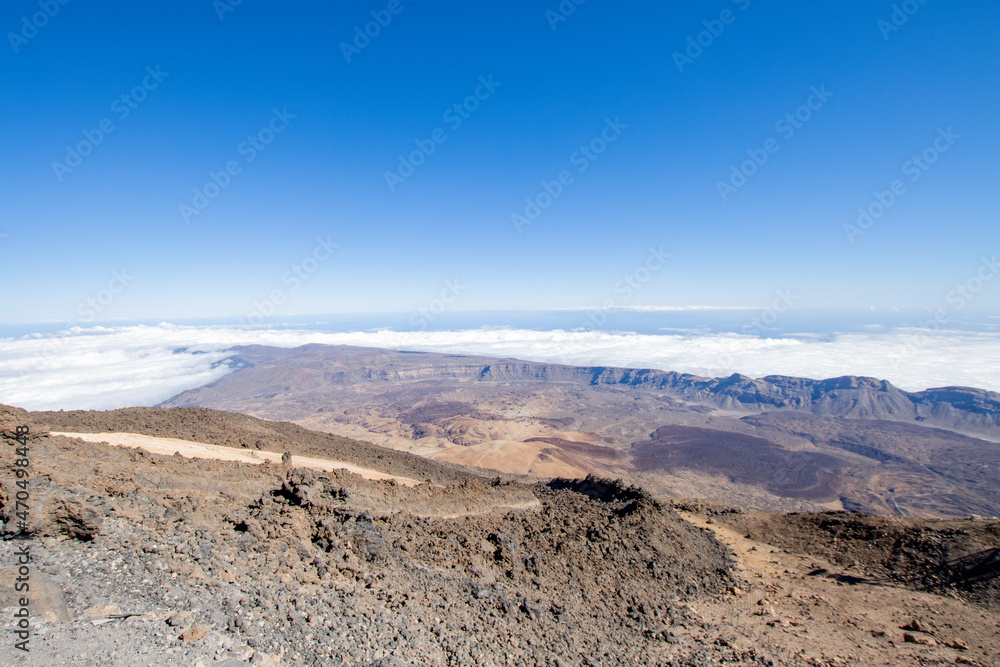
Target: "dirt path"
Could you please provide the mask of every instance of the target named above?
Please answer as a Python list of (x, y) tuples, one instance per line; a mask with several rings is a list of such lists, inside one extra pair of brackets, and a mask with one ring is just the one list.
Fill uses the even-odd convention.
[[(97, 443), (105, 442), (114, 445), (142, 449), (150, 453), (170, 456), (176, 453), (186, 457), (262, 464), (266, 461), (281, 464), (282, 453), (235, 448), (170, 438), (165, 438), (129, 433), (86, 433), (52, 432), (52, 436), (64, 436)], [(402, 485), (411, 486), (419, 484), (417, 480), (405, 477), (396, 476), (365, 468), (341, 461), (296, 456), (292, 456), (292, 466), (327, 471), (340, 470), (344, 469), (370, 480), (394, 480)]]
[[(695, 611), (707, 622), (733, 628), (739, 637), (767, 650), (780, 664), (865, 665), (964, 664), (990, 666), (1000, 653), (1000, 615), (958, 599), (863, 581), (861, 573), (851, 572), (816, 557), (790, 553), (704, 517), (680, 511), (681, 515), (692, 524), (710, 530), (737, 555), (736, 582), (727, 596), (694, 604)], [(902, 629), (916, 619), (924, 632)]]

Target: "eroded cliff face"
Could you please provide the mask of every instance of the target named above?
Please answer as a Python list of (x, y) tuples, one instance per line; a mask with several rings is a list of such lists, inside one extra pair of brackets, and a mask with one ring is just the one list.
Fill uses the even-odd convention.
[[(794, 410), (822, 416), (916, 422), (938, 427), (1000, 438), (1000, 394), (980, 389), (963, 387), (946, 387), (906, 393), (887, 381), (869, 377), (847, 376), (819, 380), (776, 375), (757, 378), (736, 374), (723, 378), (710, 378), (669, 371), (596, 366), (582, 367), (526, 361), (428, 353), (411, 353), (344, 346), (307, 345), (293, 350), (255, 346), (236, 348), (235, 361), (244, 368), (212, 385), (218, 390), (245, 389), (248, 384), (271, 387), (275, 392), (307, 390), (325, 385), (383, 384), (435, 380), (488, 383), (567, 383), (581, 386), (631, 388), (640, 391), (653, 391), (687, 402), (750, 413), (777, 410)], [(163, 405), (183, 405), (193, 394), (187, 391)]]
[(707, 378), (686, 374), (648, 370), (597, 367), (581, 369), (576, 378), (590, 376), (593, 385), (620, 385), (660, 391), (685, 400), (712, 404), (725, 409), (746, 411), (795, 410), (818, 415), (850, 418), (924, 422), (938, 427), (997, 434), (1000, 429), (1000, 394), (976, 388), (954, 387), (935, 388), (919, 392), (905, 392), (887, 381), (869, 377), (847, 376), (818, 380), (777, 375), (755, 378), (737, 374), (724, 378)]

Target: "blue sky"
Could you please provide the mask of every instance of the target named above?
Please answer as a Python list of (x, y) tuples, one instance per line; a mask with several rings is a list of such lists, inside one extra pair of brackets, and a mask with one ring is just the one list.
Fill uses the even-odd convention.
[[(417, 312), (457, 282), (462, 286), (448, 307), (459, 310), (625, 306), (767, 306), (783, 288), (795, 292), (799, 308), (937, 308), (959, 284), (977, 287), (962, 308), (994, 313), (1000, 303), (1000, 283), (987, 260), (996, 254), (1000, 188), (1000, 74), (1000, 5), (994, 1), (908, 3), (905, 24), (890, 2), (584, 2), (556, 22), (560, 2), (244, 2), (219, 15), (228, 2), (30, 2), (5, 2), (0, 19), (6, 42), (0, 49), (0, 247), (7, 262), (3, 285), (6, 323), (245, 316), (272, 299), (276, 313)], [(520, 231), (512, 220), (556, 182), (568, 175), (559, 195)], [(844, 232), (858, 217), (899, 180), (893, 202), (859, 234)], [(746, 159), (768, 158), (724, 198), (719, 188)], [(435, 147), (402, 181), (385, 178), (420, 145)], [(189, 213), (214, 174), (225, 186), (196, 214)], [(366, 42), (355, 35), (380, 17), (386, 23)], [(651, 248), (671, 256), (646, 274)], [(86, 155), (74, 167), (66, 149), (82, 143)], [(936, 161), (915, 169), (911, 159), (927, 150)], [(791, 130), (781, 119), (796, 113), (809, 117)], [(604, 150), (590, 160), (577, 151), (588, 144)], [(642, 289), (616, 289), (630, 275)]]

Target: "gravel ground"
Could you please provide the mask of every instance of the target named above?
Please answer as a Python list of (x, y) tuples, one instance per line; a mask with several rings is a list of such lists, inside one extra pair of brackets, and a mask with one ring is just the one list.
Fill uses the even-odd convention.
[[(705, 641), (713, 631), (688, 613), (687, 602), (721, 591), (729, 583), (730, 556), (708, 531), (695, 528), (639, 489), (595, 479), (529, 485), (468, 475), (464, 481), (408, 487), (342, 472), (320, 473), (296, 467), (196, 460), (36, 434), (31, 443), (31, 546), (37, 587), (51, 582), (52, 596), (33, 602), (34, 634), (28, 662), (8, 644), (0, 649), (3, 663), (51, 665), (213, 664), (226, 661), (314, 665), (569, 665), (765, 663), (755, 653)], [(13, 527), (13, 447), (0, 452), (6, 479), (0, 481), (0, 514)], [(2, 542), (0, 562), (13, 564), (22, 539)], [(9, 432), (24, 415), (8, 413), (0, 427)], [(10, 605), (12, 576), (0, 583)], [(682, 643), (671, 628), (689, 631)]]
[[(814, 554), (834, 523), (841, 537), (866, 524), (843, 512), (824, 519), (759, 515), (657, 499), (638, 488), (595, 478), (528, 483), (421, 466), (420, 471), (438, 481), (410, 487), (342, 472), (166, 456), (47, 434), (35, 427), (29, 441), (27, 538), (0, 541), (0, 616), (6, 640), (0, 648), (0, 665), (336, 665), (397, 667), (401, 665), (544, 665), (549, 666), (682, 665), (988, 664), (1000, 617), (986, 607), (929, 593), (905, 599), (893, 589), (853, 581)], [(0, 443), (0, 533), (10, 539), (18, 529), (16, 470), (22, 468), (15, 447)], [(31, 653), (14, 649), (18, 551), (30, 546)], [(193, 415), (211, 421), (205, 432), (226, 433), (226, 413), (185, 412), (182, 428), (199, 433)], [(38, 416), (0, 406), (0, 434), (6, 436)], [(152, 424), (129, 423), (129, 430), (173, 437), (162, 409)], [(234, 414), (233, 430), (265, 432), (268, 424)], [(387, 461), (369, 444), (356, 461), (374, 467)], [(414, 472), (405, 459), (391, 459), (386, 473)], [(757, 540), (783, 538), (784, 549), (742, 537), (744, 523)], [(83, 412), (80, 419), (107, 428), (107, 420)], [(336, 458), (351, 457), (350, 447), (339, 442)], [(85, 431), (65, 417), (61, 427)], [(316, 439), (309, 454), (324, 454)]]

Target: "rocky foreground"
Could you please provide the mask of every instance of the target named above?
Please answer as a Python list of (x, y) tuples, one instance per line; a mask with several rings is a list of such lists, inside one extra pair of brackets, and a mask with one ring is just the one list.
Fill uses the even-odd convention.
[[(18, 425), (29, 425), (28, 538), (0, 542), (0, 605), (5, 630), (0, 663), (35, 665), (454, 665), (995, 664), (1000, 622), (988, 560), (985, 578), (956, 580), (940, 569), (937, 581), (891, 576), (891, 540), (915, 527), (904, 519), (880, 528), (884, 546), (848, 563), (828, 542), (862, 538), (803, 514), (791, 533), (781, 527), (782, 518), (696, 503), (659, 500), (637, 488), (594, 478), (525, 483), (448, 466), (294, 427), (204, 410), (64, 414), (33, 413), (0, 407), (0, 512), (7, 538), (18, 531), (16, 469), (25, 469), (11, 437)], [(48, 435), (48, 430), (121, 431), (121, 419), (129, 420), (129, 430), (259, 449), (319, 454), (427, 482), (411, 488), (347, 473), (153, 455), (137, 450)], [(1000, 545), (998, 522), (971, 521), (956, 529), (943, 522), (923, 527), (925, 540), (940, 545), (944, 560)], [(31, 653), (18, 652), (11, 632), (18, 604), (16, 552), (30, 547)], [(830, 513), (845, 522), (854, 515)]]

